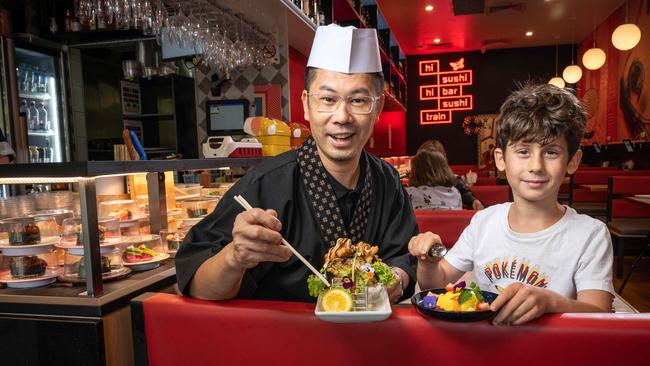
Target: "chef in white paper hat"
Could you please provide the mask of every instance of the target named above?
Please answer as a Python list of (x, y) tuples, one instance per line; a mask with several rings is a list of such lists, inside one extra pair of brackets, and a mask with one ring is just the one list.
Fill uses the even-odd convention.
[(363, 147), (369, 139), (373, 128), (383, 107), (383, 77), (376, 29), (358, 29), (354, 27), (343, 27), (332, 25), (318, 27), (314, 39), (305, 74), (302, 98), (305, 119), (310, 122), (313, 135), (325, 166), (335, 161), (342, 165), (345, 161), (354, 166), (358, 161)]
[[(324, 284), (281, 243), (283, 237), (316, 268), (323, 268), (326, 253), (348, 242), (339, 240), (347, 237), (355, 245), (361, 241), (378, 247), (377, 256), (392, 269), (392, 274), (366, 266), (385, 287), (391, 302), (406, 299), (414, 292), (415, 268), (409, 257), (407, 243), (418, 231), (409, 199), (402, 187), (397, 171), (385, 162), (363, 150), (384, 105), (382, 70), (376, 30), (330, 25), (317, 28), (307, 67), (302, 98), (305, 119), (309, 121), (312, 134), (299, 148), (266, 160), (239, 180), (223, 198), (214, 212), (192, 228), (176, 257), (178, 286), (184, 294), (207, 299), (220, 300), (236, 297), (273, 300), (314, 301), (324, 290)], [(255, 209), (243, 211), (232, 200), (237, 195), (243, 196)]]

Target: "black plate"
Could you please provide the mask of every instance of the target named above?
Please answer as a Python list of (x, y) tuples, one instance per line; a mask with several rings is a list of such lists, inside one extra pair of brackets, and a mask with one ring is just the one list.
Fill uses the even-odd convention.
[[(432, 290), (427, 290), (417, 293), (411, 297), (411, 303), (415, 306), (419, 313), (425, 316), (435, 318), (446, 320), (461, 321), (472, 321), (487, 320), (492, 318), (497, 314), (489, 310), (482, 311), (464, 312), (448, 311), (429, 309), (422, 306), (423, 298), (430, 292), (438, 294), (446, 293), (446, 289), (430, 289)], [(486, 291), (481, 291), (486, 301), (490, 304), (495, 300), (498, 295), (494, 293)]]

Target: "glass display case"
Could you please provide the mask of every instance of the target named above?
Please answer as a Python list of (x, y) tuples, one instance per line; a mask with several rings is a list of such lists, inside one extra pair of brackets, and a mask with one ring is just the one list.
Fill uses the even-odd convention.
[[(201, 198), (201, 185), (181, 185), (177, 187), (186, 199), (181, 199), (181, 208), (168, 207), (165, 195), (165, 172), (178, 171), (211, 170), (226, 166), (236, 167), (257, 165), (263, 158), (157, 161), (85, 162), (34, 164), (14, 164), (10, 166), (0, 166), (0, 184), (28, 184), (73, 183), (79, 192), (79, 215), (74, 217), (71, 210), (61, 210), (50, 212), (39, 212), (23, 217), (0, 220), (0, 248), (4, 256), (12, 258), (17, 276), (29, 276), (32, 270), (41, 277), (42, 260), (55, 271), (50, 281), (60, 275), (64, 278), (84, 281), (86, 289), (84, 295), (90, 298), (102, 297), (108, 266), (105, 258), (109, 259), (112, 272), (122, 266), (136, 271), (157, 266), (177, 250), (181, 242), (173, 238), (181, 239), (189, 228), (214, 209), (219, 199), (215, 193)], [(123, 176), (146, 172), (146, 197), (138, 197), (134, 200), (114, 200), (97, 203), (95, 184), (96, 177)], [(122, 254), (121, 263), (110, 259), (115, 248), (123, 249), (129, 246), (133, 247), (130, 267), (123, 264), (128, 261)], [(65, 250), (62, 273), (56, 273), (58, 261), (54, 255), (48, 260), (40, 257), (52, 253), (55, 245)], [(152, 240), (136, 243), (132, 240), (146, 234)], [(165, 232), (164, 243), (157, 234), (169, 228), (174, 231)], [(166, 238), (171, 232), (173, 239), (169, 243)], [(4, 294), (0, 290), (0, 304)], [(219, 187), (219, 194), (223, 194), (223, 188)], [(149, 215), (144, 215), (148, 207)]]

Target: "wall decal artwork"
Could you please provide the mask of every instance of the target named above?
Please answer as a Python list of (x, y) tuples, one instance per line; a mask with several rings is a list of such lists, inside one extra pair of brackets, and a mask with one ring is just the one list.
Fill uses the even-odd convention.
[(650, 75), (645, 74), (648, 68), (648, 64), (644, 65), (643, 60), (636, 58), (629, 66), (620, 79), (620, 107), (624, 117), (624, 120), (633, 138), (637, 139), (642, 135), (647, 136), (650, 125), (650, 107), (647, 102), (650, 98), (650, 91), (647, 86)]
[(477, 136), (478, 140), (477, 159), (479, 169), (483, 169), (491, 171), (495, 171), (494, 154), (494, 149), (496, 145), (495, 132), (496, 134), (496, 126), (495, 122), (498, 114), (480, 114), (475, 117), (480, 120), (482, 127), (479, 134)]
[[(650, 133), (650, 42), (645, 38), (650, 32), (650, 0), (629, 0), (630, 22), (636, 24), (642, 31), (642, 41), (629, 51), (620, 51), (611, 44), (607, 51), (608, 55), (607, 64), (598, 70), (586, 72), (584, 77), (579, 82), (578, 93), (587, 110), (589, 117), (583, 141), (584, 145), (593, 146), (594, 141), (602, 145), (613, 143), (620, 143), (624, 140), (647, 140)], [(591, 46), (595, 36), (598, 43), (604, 44), (611, 35), (611, 30), (620, 25), (625, 16), (626, 6), (623, 5), (598, 26), (596, 32), (586, 37), (581, 44), (581, 52)]]

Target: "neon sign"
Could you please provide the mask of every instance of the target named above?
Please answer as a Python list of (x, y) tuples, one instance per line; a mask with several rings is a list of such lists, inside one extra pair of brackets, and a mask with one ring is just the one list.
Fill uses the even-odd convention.
[(424, 125), (431, 124), (448, 124), (452, 122), (452, 111), (473, 110), (473, 96), (464, 93), (464, 86), (469, 86), (473, 85), (473, 70), (465, 70), (464, 57), (459, 60), (448, 63), (453, 71), (440, 71), (440, 60), (427, 60), (419, 62), (419, 76), (424, 77), (432, 82), (419, 86), (419, 101), (426, 101), (431, 107), (427, 109), (420, 110), (420, 124)]

